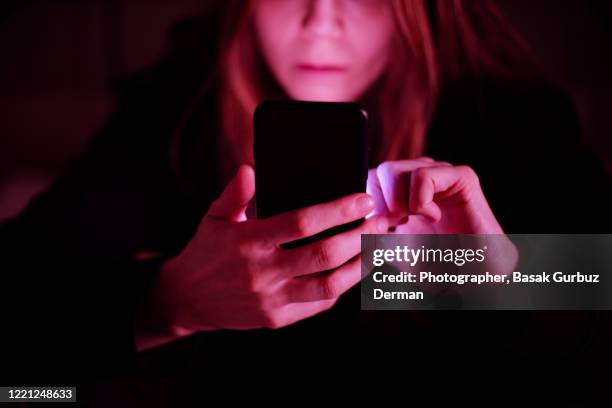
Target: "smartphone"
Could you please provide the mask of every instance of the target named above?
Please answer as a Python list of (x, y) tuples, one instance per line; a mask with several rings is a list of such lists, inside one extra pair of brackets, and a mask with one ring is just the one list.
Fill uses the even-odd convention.
[[(367, 135), (368, 115), (358, 104), (341, 102), (318, 102), (283, 100), (279, 101), (265, 101), (257, 107), (254, 116), (254, 151), (256, 186), (256, 212), (258, 218), (265, 218), (281, 213), (333, 200), (349, 194), (366, 191), (368, 168), (368, 145)], [(329, 229), (313, 236), (283, 244), (284, 249), (306, 244), (353, 228), (362, 223), (363, 219)]]

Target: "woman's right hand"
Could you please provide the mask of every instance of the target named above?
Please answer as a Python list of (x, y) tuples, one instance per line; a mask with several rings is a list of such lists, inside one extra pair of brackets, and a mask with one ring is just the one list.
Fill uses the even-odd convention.
[(382, 217), (370, 217), (357, 228), (294, 249), (282, 249), (280, 244), (313, 235), (326, 229), (365, 217), (375, 207), (371, 196), (361, 193), (350, 195), (330, 202), (292, 211), (261, 220), (247, 220), (244, 212), (255, 192), (254, 171), (250, 166), (243, 165), (218, 199), (213, 202), (200, 224), (195, 235), (182, 252), (164, 264), (154, 288), (143, 307), (141, 316), (145, 322), (155, 321), (156, 330), (151, 331), (151, 324), (136, 333), (138, 349), (145, 349), (198, 331), (221, 329), (279, 328), (309, 317), (331, 308), (341, 295), (360, 281), (361, 234), (385, 233), (388, 229), (387, 221)]

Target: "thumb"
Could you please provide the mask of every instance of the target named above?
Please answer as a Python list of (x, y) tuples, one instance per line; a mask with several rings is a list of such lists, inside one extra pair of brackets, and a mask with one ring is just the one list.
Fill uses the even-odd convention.
[(238, 222), (246, 220), (245, 210), (249, 202), (255, 194), (255, 183), (254, 170), (250, 165), (242, 164), (239, 168), (233, 179), (227, 185), (221, 194), (211, 205), (206, 215), (209, 217)]

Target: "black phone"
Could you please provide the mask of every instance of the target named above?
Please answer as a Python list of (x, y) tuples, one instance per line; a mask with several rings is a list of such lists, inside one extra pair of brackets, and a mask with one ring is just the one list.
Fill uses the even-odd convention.
[[(256, 109), (254, 116), (254, 151), (256, 186), (256, 210), (258, 218), (266, 218), (280, 213), (329, 201), (354, 193), (366, 191), (368, 167), (367, 113), (356, 103), (342, 102), (319, 102), (282, 100), (262, 102)], [(283, 244), (283, 248), (291, 248), (351, 229), (363, 222), (362, 219), (329, 229), (313, 236)]]

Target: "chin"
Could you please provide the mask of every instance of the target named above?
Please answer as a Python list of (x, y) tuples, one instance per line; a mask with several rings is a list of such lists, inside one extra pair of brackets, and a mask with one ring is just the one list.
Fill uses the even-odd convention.
[(335, 102), (350, 102), (355, 100), (355, 98), (352, 94), (335, 92), (327, 88), (320, 89), (308, 89), (296, 90), (289, 93), (292, 98), (297, 100), (310, 101)]

